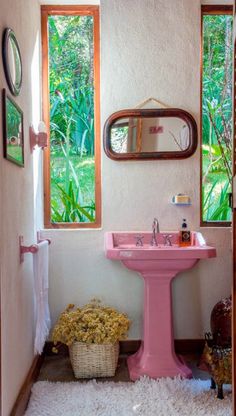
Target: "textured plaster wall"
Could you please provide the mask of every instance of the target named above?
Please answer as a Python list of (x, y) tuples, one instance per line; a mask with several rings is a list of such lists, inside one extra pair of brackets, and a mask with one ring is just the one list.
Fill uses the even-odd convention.
[[(141, 337), (143, 281), (137, 274), (127, 270), (118, 262), (105, 259), (103, 246), (105, 230), (149, 230), (154, 216), (159, 218), (161, 230), (177, 230), (183, 217), (187, 218), (191, 230), (199, 230), (200, 219), (199, 182), (200, 153), (198, 149), (194, 156), (189, 159), (179, 161), (115, 162), (107, 158), (102, 150), (102, 230), (55, 230), (45, 231), (45, 236), (52, 236), (50, 268), (50, 304), (53, 321), (69, 302), (83, 304), (95, 296), (127, 313), (132, 321), (129, 339)], [(101, 0), (101, 126), (112, 112), (126, 108), (132, 108), (148, 97), (152, 96), (172, 107), (179, 107), (188, 111), (194, 116), (199, 124), (200, 88), (200, 2), (195, 0)], [(217, 258), (199, 262), (193, 270), (180, 274), (173, 284), (173, 308), (175, 337), (180, 339), (185, 338), (202, 338), (205, 331), (209, 329), (209, 318), (212, 307), (220, 298), (230, 293), (232, 267), (231, 232), (229, 228), (202, 228), (201, 230), (208, 243), (217, 246)], [(170, 204), (171, 195), (184, 191), (191, 196), (193, 206), (185, 208), (177, 207)]]
[[(19, 261), (19, 252), (18, 237), (22, 234), (27, 245), (35, 242), (35, 223), (36, 187), (34, 183), (34, 164), (38, 165), (38, 154), (31, 155), (29, 147), (29, 124), (33, 121), (38, 123), (40, 103), (39, 96), (40, 77), (39, 52), (40, 18), (38, 3), (31, 0), (9, 0), (1, 2), (0, 25), (0, 33), (6, 27), (10, 27), (14, 30), (20, 46), (23, 65), (23, 83), (20, 95), (14, 99), (24, 112), (25, 145), (25, 168), (19, 167), (2, 158), (2, 111), (0, 111), (0, 149), (1, 157), (0, 170), (1, 226), (0, 231), (1, 239), (1, 307), (2, 329), (2, 416), (8, 416), (32, 363), (33, 359), (34, 311), (33, 289), (32, 255), (25, 255), (25, 262), (20, 266)], [(10, 95), (5, 79), (1, 59), (0, 68), (0, 89), (6, 88)]]
[[(159, 217), (162, 230), (177, 229), (183, 217), (187, 217), (191, 229), (199, 229), (199, 150), (191, 159), (183, 161), (117, 163), (107, 159), (102, 151), (102, 183), (103, 221), (101, 230), (45, 231), (45, 236), (52, 236), (50, 267), (50, 304), (53, 322), (68, 302), (84, 304), (94, 295), (128, 313), (132, 321), (130, 339), (141, 337), (143, 283), (139, 276), (127, 270), (120, 264), (105, 259), (103, 250), (104, 232), (108, 230), (143, 230), (150, 229), (153, 216)], [(25, 147), (25, 169), (21, 168), (1, 158), (0, 171), (0, 210), (1, 228), (0, 251), (2, 334), (2, 416), (8, 416), (33, 359), (34, 312), (33, 291), (32, 256), (26, 254), (24, 263), (19, 266), (18, 253), (18, 236), (23, 234), (26, 245), (34, 242), (36, 230), (42, 226), (42, 206), (41, 161), (39, 152), (30, 155), (28, 131), (29, 124), (33, 121), (36, 126), (40, 116), (39, 86), (40, 82), (39, 45), (40, 16), (38, 2), (30, 0), (10, 0), (1, 2), (0, 28), (13, 27), (20, 45), (23, 63), (23, 84), (20, 96), (14, 99), (24, 111)], [(152, 95), (170, 106), (184, 108), (192, 113), (199, 123), (199, 50), (200, 28), (200, 2), (193, 0), (101, 0), (101, 121), (102, 127), (109, 114), (119, 109), (131, 107)], [(218, 257), (198, 264), (193, 271), (181, 274), (173, 284), (173, 307), (175, 334), (176, 338), (201, 338), (205, 330), (209, 328), (209, 313), (215, 302), (230, 292), (232, 254), (230, 250), (231, 238), (230, 229), (201, 229), (209, 244), (216, 244)], [(174, 208), (169, 202), (172, 195), (182, 191), (189, 193), (193, 202), (192, 208)], [(0, 88), (7, 88), (1, 62), (0, 67)], [(2, 137), (2, 114), (0, 110), (0, 133)], [(2, 155), (2, 143), (0, 139), (0, 151)]]

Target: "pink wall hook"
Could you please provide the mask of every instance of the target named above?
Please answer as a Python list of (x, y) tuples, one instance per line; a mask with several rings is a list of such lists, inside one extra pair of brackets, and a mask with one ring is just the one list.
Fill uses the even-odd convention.
[(32, 125), (31, 125), (29, 129), (30, 137), (30, 144), (31, 152), (32, 152), (37, 144), (39, 148), (40, 147), (43, 148), (48, 146), (48, 136), (46, 127), (45, 123), (41, 121), (39, 124), (38, 131), (38, 133), (36, 133)]
[(41, 233), (37, 232), (37, 244), (33, 244), (29, 246), (24, 246), (23, 243), (23, 236), (19, 236), (19, 247), (20, 259), (20, 263), (23, 263), (24, 259), (24, 254), (26, 253), (30, 253), (34, 254), (38, 251), (39, 247), (38, 244), (44, 241), (48, 241), (48, 244), (52, 243), (50, 239), (41, 239), (39, 234)]
[(19, 236), (19, 240), (20, 256), (20, 262), (21, 264), (24, 260), (24, 254), (27, 253), (31, 253), (33, 254), (37, 252), (38, 250), (38, 246), (37, 244), (33, 244), (29, 246), (24, 246), (23, 243), (23, 236)]

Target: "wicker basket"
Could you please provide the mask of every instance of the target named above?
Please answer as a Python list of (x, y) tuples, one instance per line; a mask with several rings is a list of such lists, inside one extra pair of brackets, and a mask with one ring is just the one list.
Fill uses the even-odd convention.
[(90, 344), (75, 342), (69, 347), (69, 353), (71, 362), (75, 377), (78, 378), (106, 377), (110, 377), (114, 376), (116, 369), (118, 360), (119, 350), (119, 343), (113, 344)]

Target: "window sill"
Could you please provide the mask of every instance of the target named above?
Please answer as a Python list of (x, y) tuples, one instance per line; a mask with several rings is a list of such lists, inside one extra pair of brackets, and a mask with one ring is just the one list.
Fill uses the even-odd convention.
[(100, 227), (93, 228), (89, 227), (77, 227), (79, 228), (72, 227), (74, 228), (66, 227), (60, 227), (53, 228), (55, 227), (47, 228), (43, 228), (39, 231), (44, 232), (65, 232), (63, 231), (70, 232), (87, 231), (101, 231), (102, 229), (101, 225)]
[(201, 222), (200, 225), (201, 228), (210, 228), (208, 229), (215, 228), (231, 228), (232, 226), (232, 222)]

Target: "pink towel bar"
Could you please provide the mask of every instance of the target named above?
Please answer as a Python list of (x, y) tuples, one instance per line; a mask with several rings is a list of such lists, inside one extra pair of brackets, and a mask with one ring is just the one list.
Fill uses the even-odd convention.
[(39, 245), (37, 245), (40, 243), (47, 240), (50, 245), (51, 241), (50, 239), (40, 239), (39, 237), (39, 233), (37, 233), (37, 240), (38, 244), (37, 244), (33, 244), (29, 246), (24, 246), (23, 243), (23, 236), (19, 236), (20, 257), (20, 262), (21, 264), (24, 260), (24, 254), (27, 253), (31, 253), (33, 254), (37, 252), (39, 248)]
[(40, 231), (38, 231), (37, 234), (37, 243), (43, 242), (44, 241), (48, 241), (49, 244), (51, 244), (51, 239), (41, 239), (40, 235)]

